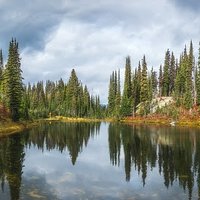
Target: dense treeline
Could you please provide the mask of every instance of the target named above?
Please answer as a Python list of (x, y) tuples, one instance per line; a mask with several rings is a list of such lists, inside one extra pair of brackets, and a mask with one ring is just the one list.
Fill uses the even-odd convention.
[(88, 89), (86, 85), (84, 87), (79, 80), (74, 69), (71, 72), (70, 78), (66, 84), (62, 79), (56, 82), (48, 80), (44, 83), (40, 81), (33, 85), (29, 84), (26, 87), (23, 83), (22, 73), (19, 52), (18, 43), (14, 39), (10, 42), (9, 51), (7, 64), (4, 66), (3, 62), (2, 49), (0, 52), (0, 103), (2, 103), (5, 109), (9, 110), (13, 121), (17, 121), (21, 118), (24, 119), (37, 118), (41, 118), (51, 116), (59, 115), (73, 117), (92, 117), (99, 118), (103, 115), (105, 108), (100, 104), (100, 100), (99, 96), (95, 96), (90, 94)]
[(179, 58), (175, 58), (174, 53), (168, 49), (165, 54), (164, 64), (160, 66), (158, 73), (152, 67), (150, 71), (148, 69), (145, 55), (139, 63), (137, 67), (132, 71), (131, 60), (129, 56), (126, 59), (124, 79), (123, 90), (121, 90), (120, 71), (114, 71), (110, 76), (108, 100), (108, 104), (107, 109), (101, 105), (99, 96), (94, 96), (90, 94), (87, 86), (83, 86), (81, 82), (78, 78), (74, 69), (71, 72), (68, 82), (66, 83), (61, 79), (55, 82), (50, 80), (45, 82), (41, 81), (35, 84), (25, 86), (23, 82), (18, 43), (12, 39), (9, 46), (8, 59), (5, 66), (3, 62), (2, 49), (0, 52), (0, 103), (4, 106), (5, 110), (9, 110), (13, 121), (17, 121), (20, 119), (41, 118), (51, 116), (59, 115), (71, 117), (92, 117), (99, 118), (107, 116), (118, 117), (128, 116), (137, 114), (146, 115), (151, 112), (152, 104), (152, 100), (158, 97), (172, 97), (176, 107), (180, 107), (188, 110), (194, 107), (200, 105), (200, 47), (199, 50), (198, 62), (195, 61), (192, 41), (188, 50), (185, 45), (185, 47)]
[(42, 81), (32, 85), (29, 84), (24, 90), (26, 99), (25, 98), (25, 103), (30, 115), (35, 118), (39, 118), (46, 117), (49, 115), (53, 116), (54, 115), (59, 115), (73, 117), (95, 117), (100, 118), (103, 108), (100, 103), (99, 96), (94, 96), (89, 93), (87, 86), (83, 86), (78, 79), (75, 70), (73, 69), (70, 77), (67, 83), (64, 83), (62, 79), (56, 82), (51, 81), (49, 80), (44, 84)]
[[(117, 79), (116, 71), (113, 72), (110, 79), (108, 99), (108, 104), (109, 112), (110, 116), (128, 116), (137, 113), (143, 115), (150, 113), (151, 101), (158, 97), (173, 97), (175, 103), (177, 107), (182, 107), (185, 109), (190, 109), (194, 106), (200, 106), (200, 48), (199, 51), (198, 61), (196, 65), (193, 50), (192, 40), (190, 44), (189, 50), (185, 47), (181, 54), (179, 59), (175, 58), (174, 53), (167, 49), (165, 56), (164, 65), (160, 65), (159, 74), (152, 67), (151, 71), (148, 71), (145, 55), (134, 71), (132, 71), (131, 62), (129, 55), (126, 59), (125, 69), (124, 86), (122, 95), (120, 97), (120, 92), (115, 92), (120, 91), (120, 77), (119, 74)], [(118, 90), (115, 89), (119, 88)]]

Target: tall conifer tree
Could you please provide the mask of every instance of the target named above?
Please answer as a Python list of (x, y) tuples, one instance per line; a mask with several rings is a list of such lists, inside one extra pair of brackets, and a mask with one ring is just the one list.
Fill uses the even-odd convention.
[(144, 55), (142, 62), (142, 68), (141, 83), (141, 91), (140, 96), (141, 102), (144, 102), (148, 100), (148, 83), (147, 70), (147, 66), (145, 57)]
[(0, 50), (0, 101), (2, 101), (3, 95), (2, 84), (3, 86), (3, 59), (2, 50)]
[(123, 94), (122, 98), (121, 107), (121, 115), (123, 116), (127, 116), (132, 114), (133, 108), (132, 101), (133, 103), (132, 91), (132, 87), (131, 70), (131, 63), (129, 55), (126, 59), (125, 71), (124, 86)]
[(196, 101), (198, 106), (200, 105), (200, 43), (199, 41), (199, 46), (198, 61), (197, 65), (196, 80), (196, 89), (197, 97)]
[(172, 51), (171, 56), (169, 71), (169, 95), (171, 95), (174, 91), (175, 83), (176, 71), (176, 67), (175, 58), (173, 53)]
[(191, 108), (193, 104), (192, 93), (193, 89), (192, 80), (192, 75), (194, 59), (193, 52), (193, 45), (191, 40), (189, 54), (187, 58), (189, 58), (185, 61), (187, 61), (186, 67), (186, 71), (184, 72), (186, 72), (185, 77), (186, 77), (185, 88), (186, 91), (184, 97), (184, 105), (187, 109)]
[(169, 49), (168, 49), (165, 55), (164, 69), (163, 74), (163, 85), (162, 96), (169, 96), (169, 80), (170, 82), (169, 78), (169, 74), (170, 60), (170, 53)]
[(8, 105), (11, 112), (11, 116), (13, 121), (18, 121), (20, 117), (20, 108), (22, 100), (23, 88), (22, 79), (22, 73), (20, 59), (19, 54), (18, 43), (16, 42), (17, 41), (12, 39), (11, 43), (10, 41), (9, 50), (8, 59), (6, 67), (6, 78), (5, 76), (6, 82), (6, 93), (8, 100)]
[(109, 89), (108, 100), (108, 111), (110, 116), (112, 116), (114, 113), (115, 106), (116, 96), (116, 87), (117, 89), (116, 80), (116, 72), (113, 71), (111, 76), (110, 79)]
[(160, 65), (159, 74), (159, 96), (163, 95), (162, 94), (163, 88), (163, 76), (162, 65)]

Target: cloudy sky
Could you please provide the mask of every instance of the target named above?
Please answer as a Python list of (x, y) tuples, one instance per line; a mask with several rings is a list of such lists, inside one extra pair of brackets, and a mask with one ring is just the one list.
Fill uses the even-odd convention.
[(4, 52), (4, 57), (6, 57), (8, 44), (12, 37), (16, 37), (19, 42), (22, 61), (22, 67), (24, 74), (25, 82), (29, 82), (33, 83), (39, 80), (57, 80), (62, 77), (64, 81), (68, 80), (72, 68), (75, 68), (78, 76), (82, 83), (87, 85), (92, 94), (99, 94), (103, 103), (107, 103), (107, 92), (109, 77), (113, 70), (120, 69), (123, 75), (125, 59), (127, 55), (131, 56), (133, 70), (137, 66), (140, 59), (145, 53), (149, 67), (154, 66), (157, 70), (159, 65), (163, 62), (165, 52), (168, 48), (174, 51), (175, 55), (178, 57), (184, 47), (192, 39), (194, 44), (195, 52), (197, 52), (200, 35), (200, 1), (196, 0), (124, 0), (49, 0), (34, 0), (30, 1), (24, 0), (0, 0), (0, 46)]

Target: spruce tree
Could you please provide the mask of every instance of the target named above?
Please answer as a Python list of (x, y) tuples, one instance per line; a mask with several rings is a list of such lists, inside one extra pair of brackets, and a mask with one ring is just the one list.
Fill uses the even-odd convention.
[(3, 69), (4, 71), (3, 64), (3, 59), (2, 50), (0, 50), (0, 103), (2, 101), (3, 97), (3, 87), (2, 89), (3, 81)]
[(122, 116), (127, 116), (132, 114), (133, 108), (132, 101), (133, 103), (132, 91), (132, 87), (131, 70), (131, 63), (129, 55), (126, 59), (125, 71), (124, 86), (123, 94), (121, 103), (121, 107), (120, 112)]
[(147, 66), (145, 57), (144, 55), (142, 62), (142, 70), (141, 81), (141, 85), (140, 100), (142, 102), (144, 102), (148, 100), (148, 83), (147, 70)]
[(185, 78), (186, 76), (185, 89), (186, 91), (184, 95), (184, 106), (188, 109), (190, 109), (191, 108), (193, 104), (192, 93), (193, 89), (192, 80), (192, 74), (194, 61), (193, 50), (193, 45), (191, 40), (189, 54), (187, 58), (189, 59), (187, 59)]
[(117, 83), (116, 80), (117, 82), (116, 78), (116, 74), (115, 76), (116, 72), (115, 74), (114, 70), (110, 78), (109, 90), (108, 99), (108, 113), (109, 111), (108, 115), (111, 116), (114, 114), (115, 107), (116, 95), (117, 86), (116, 83)]
[(117, 81), (117, 88), (115, 102), (115, 114), (118, 118), (120, 114), (120, 110), (121, 98), (121, 92), (120, 77), (120, 70), (118, 70)]
[(160, 65), (159, 74), (159, 79), (158, 77), (159, 81), (159, 96), (161, 96), (163, 92), (162, 93), (163, 89), (163, 76), (162, 65)]
[(90, 94), (89, 94), (87, 86), (84, 87), (83, 96), (83, 102), (84, 100), (83, 107), (83, 116), (88, 116), (89, 115), (90, 107)]
[(175, 83), (176, 71), (176, 67), (175, 58), (173, 53), (172, 51), (171, 56), (169, 71), (169, 95), (172, 95), (173, 91), (174, 93)]
[(10, 41), (9, 50), (8, 59), (6, 67), (6, 75), (5, 79), (6, 87), (6, 93), (8, 100), (8, 104), (11, 114), (12, 120), (14, 121), (18, 121), (20, 117), (20, 108), (22, 100), (23, 88), (22, 79), (22, 73), (20, 60), (19, 53), (18, 43), (14, 40), (12, 39), (11, 43)]
[(157, 72), (155, 71), (154, 70), (152, 66), (151, 74), (152, 88), (152, 95), (153, 93), (152, 97), (154, 98), (157, 94), (157, 89), (158, 83), (157, 76)]
[(169, 49), (168, 49), (165, 55), (164, 67), (163, 76), (163, 85), (162, 96), (169, 96), (169, 80), (170, 82), (169, 78), (169, 74), (170, 60), (170, 53)]
[(66, 96), (67, 96), (66, 100), (67, 108), (67, 113), (70, 115), (68, 116), (76, 117), (78, 114), (78, 99), (80, 88), (80, 84), (78, 78), (74, 69), (72, 69), (71, 74), (71, 75), (67, 84), (67, 92)]
[(2, 50), (0, 50), (0, 84), (3, 78), (3, 59)]
[(198, 106), (200, 105), (200, 43), (199, 41), (199, 45), (198, 60), (197, 66), (196, 79), (196, 89), (197, 97), (196, 101)]
[(136, 112), (136, 108), (138, 104), (139, 104), (141, 99), (140, 100), (141, 86), (141, 79), (142, 75), (140, 74), (142, 74), (141, 69), (141, 65), (139, 60), (138, 68), (136, 70), (135, 68), (135, 73), (133, 77), (133, 91), (134, 103), (133, 108), (134, 106), (134, 113)]

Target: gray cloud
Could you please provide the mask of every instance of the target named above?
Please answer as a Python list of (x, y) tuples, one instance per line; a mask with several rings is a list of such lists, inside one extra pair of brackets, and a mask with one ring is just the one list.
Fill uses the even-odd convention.
[(171, 0), (172, 3), (175, 3), (176, 6), (181, 9), (182, 8), (191, 10), (195, 11), (199, 11), (200, 9), (200, 1), (194, 0)]
[(145, 54), (147, 59), (148, 67), (154, 66), (156, 70), (163, 60), (165, 52), (168, 48), (174, 51), (177, 58), (184, 47), (193, 38), (195, 48), (197, 48), (200, 32), (199, 26), (200, 16), (197, 10), (191, 8), (197, 6), (195, 2), (190, 1), (190, 8), (188, 9), (186, 1), (182, 1), (158, 0), (152, 1), (146, 0), (136, 1), (128, 0), (124, 1), (116, 0), (104, 0), (97, 3), (92, 0), (75, 0), (62, 1), (45, 0), (41, 1), (37, 0), (28, 2), (24, 0), (13, 3), (12, 1), (0, 0), (0, 10), (1, 14), (0, 23), (4, 25), (0, 30), (0, 37), (2, 41), (2, 47), (6, 48), (7, 44), (11, 37), (17, 37), (20, 43), (22, 62), (22, 66), (26, 83), (49, 79), (55, 80), (61, 77), (67, 82), (72, 67), (76, 69), (77, 73), (83, 84), (87, 84), (89, 88), (94, 94), (99, 93), (102, 98), (102, 102), (107, 102), (107, 90), (109, 77), (113, 70), (120, 68), (124, 69), (124, 62), (127, 55), (131, 55), (133, 68), (137, 66), (138, 62)]
[(1, 16), (0, 23), (2, 24), (2, 28), (0, 30), (0, 37), (4, 48), (6, 48), (7, 44), (12, 37), (16, 37), (20, 43), (20, 46), (23, 48), (28, 46), (31, 49), (39, 50), (43, 48), (45, 44), (46, 38), (49, 32), (51, 32), (59, 23), (66, 11), (63, 9), (64, 1), (60, 1), (60, 4), (58, 4), (54, 1), (50, 0), (51, 1), (41, 1), (37, 0), (31, 1), (22, 0), (19, 2), (14, 2), (10, 0), (5, 0), (7, 1), (2, 0), (0, 3), (0, 10)]

